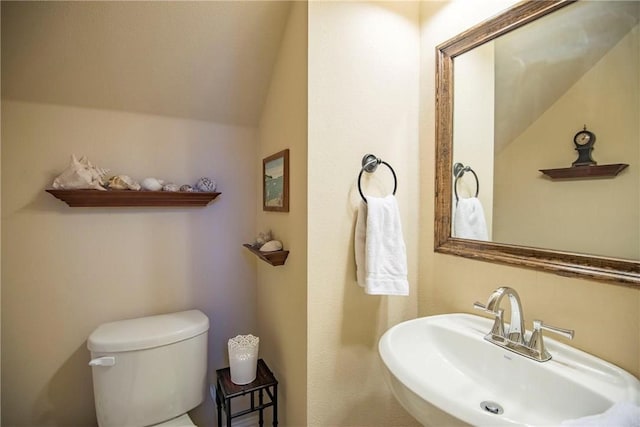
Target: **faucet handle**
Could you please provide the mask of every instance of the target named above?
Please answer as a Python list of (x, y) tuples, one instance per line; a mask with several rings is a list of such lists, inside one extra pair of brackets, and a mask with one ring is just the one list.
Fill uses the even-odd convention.
[(474, 301), (473, 307), (476, 309), (481, 310), (487, 313), (488, 314), (496, 314), (492, 311), (487, 309), (485, 305), (481, 303), (476, 301), (475, 303)]
[(566, 329), (544, 324), (542, 320), (533, 320), (533, 330), (527, 346), (532, 349), (538, 352), (541, 361), (545, 361), (551, 359), (551, 355), (546, 349), (543, 338), (542, 330), (544, 330), (556, 333), (568, 339), (573, 339), (575, 333), (574, 330)]
[(534, 332), (537, 331), (544, 330), (556, 333), (568, 339), (572, 340), (576, 332), (573, 330), (557, 327), (550, 325), (544, 324), (542, 320), (534, 320), (533, 323), (534, 328)]
[(498, 317), (502, 317), (501, 315), (503, 311), (502, 309), (499, 309), (498, 312), (488, 309), (487, 309), (486, 305), (476, 301), (475, 303), (474, 301), (473, 307), (478, 310), (482, 311), (486, 314)]
[(482, 311), (487, 314), (495, 316), (495, 320), (490, 333), (492, 335), (501, 337), (505, 337), (503, 314), (504, 310), (500, 308), (497, 312), (487, 309), (486, 305), (476, 301), (473, 305), (474, 308)]

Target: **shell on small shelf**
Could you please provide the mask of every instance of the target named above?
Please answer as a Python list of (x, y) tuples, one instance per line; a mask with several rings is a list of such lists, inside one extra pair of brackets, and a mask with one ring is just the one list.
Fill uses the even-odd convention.
[(117, 175), (111, 177), (106, 184), (107, 188), (114, 190), (128, 190), (139, 191), (141, 188), (140, 184), (127, 175)]
[(67, 190), (76, 189), (92, 189), (106, 191), (104, 179), (109, 170), (94, 166), (84, 155), (78, 160), (72, 153), (68, 167), (55, 178), (52, 184), (53, 189)]
[(259, 232), (251, 246), (257, 249), (261, 248), (262, 246), (273, 239), (271, 230), (270, 230), (263, 232)]
[(284, 247), (283, 246), (281, 242), (276, 240), (271, 240), (262, 245), (259, 250), (262, 252), (271, 252), (280, 250)]
[(243, 244), (243, 246), (260, 258), (262, 260), (273, 266), (279, 266), (284, 265), (288, 256), (289, 252), (288, 250), (280, 250), (269, 252), (262, 252), (258, 249), (254, 247), (250, 244)]
[(162, 190), (162, 189), (164, 182), (161, 180), (151, 177), (147, 177), (149, 178), (146, 178), (141, 181), (141, 188), (147, 191), (158, 191)]
[(215, 192), (216, 188), (216, 183), (213, 179), (206, 177), (202, 177), (196, 182), (195, 187), (196, 190), (202, 192)]
[(176, 184), (172, 183), (167, 183), (162, 186), (162, 191), (169, 192), (176, 192), (180, 190), (180, 186)]

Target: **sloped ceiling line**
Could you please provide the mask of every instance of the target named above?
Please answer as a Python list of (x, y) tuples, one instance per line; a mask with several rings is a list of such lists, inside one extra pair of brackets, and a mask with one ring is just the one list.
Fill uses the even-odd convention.
[(238, 1), (186, 2), (6, 2), (2, 1), (2, 97), (15, 100), (127, 111), (201, 120), (241, 126), (257, 127), (290, 9), (291, 3), (283, 1), (242, 2)]

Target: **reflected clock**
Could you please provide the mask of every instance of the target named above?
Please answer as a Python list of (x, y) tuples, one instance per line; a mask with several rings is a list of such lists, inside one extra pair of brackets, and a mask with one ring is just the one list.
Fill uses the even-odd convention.
[(577, 152), (578, 150), (578, 158), (572, 164), (573, 167), (580, 166), (589, 166), (598, 164), (592, 159), (591, 155), (596, 138), (595, 134), (588, 130), (587, 130), (586, 124), (583, 129), (576, 133), (573, 140)]

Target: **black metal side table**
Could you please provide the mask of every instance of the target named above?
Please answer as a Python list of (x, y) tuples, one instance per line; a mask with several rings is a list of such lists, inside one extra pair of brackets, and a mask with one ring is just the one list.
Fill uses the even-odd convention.
[[(222, 415), (221, 410), (223, 407), (226, 415), (226, 423), (227, 427), (231, 427), (231, 423), (232, 419), (255, 411), (259, 411), (259, 425), (263, 427), (263, 410), (268, 407), (273, 407), (273, 427), (277, 426), (278, 422), (277, 417), (277, 388), (278, 382), (271, 371), (263, 360), (259, 359), (257, 364), (256, 379), (251, 383), (244, 385), (239, 385), (232, 383), (230, 375), (230, 368), (225, 368), (217, 370), (216, 394), (217, 416), (218, 427), (222, 427)], [(231, 399), (250, 393), (250, 408), (233, 413), (231, 407)], [(267, 394), (270, 400), (264, 403), (264, 393)], [(255, 396), (256, 392), (258, 395), (258, 403), (256, 407)]]

